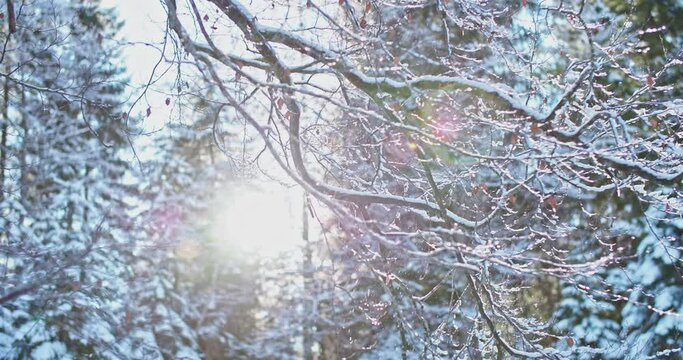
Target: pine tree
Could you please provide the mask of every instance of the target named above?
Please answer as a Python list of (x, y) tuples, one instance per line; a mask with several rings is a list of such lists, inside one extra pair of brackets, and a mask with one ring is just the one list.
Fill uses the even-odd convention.
[[(605, 266), (600, 273), (592, 275), (583, 282), (565, 283), (563, 289), (563, 299), (556, 314), (560, 331), (571, 336), (576, 343), (573, 354), (578, 357), (589, 358), (598, 352), (602, 358), (676, 358), (683, 347), (683, 342), (674, 313), (679, 312), (680, 303), (667, 300), (682, 290), (680, 267), (680, 231), (673, 216), (651, 200), (669, 196), (675, 203), (677, 188), (658, 184), (647, 184), (626, 190), (621, 196), (600, 196), (584, 202), (583, 207), (593, 214), (594, 224), (588, 224), (595, 230), (607, 230), (618, 235), (602, 240), (610, 245), (608, 249), (583, 248), (578, 241), (573, 252), (575, 256), (610, 251), (617, 262)], [(605, 1), (589, 8), (597, 22), (620, 24), (630, 30), (636, 30), (625, 41), (637, 42), (639, 50), (631, 61), (643, 69), (649, 87), (653, 87), (655, 82), (676, 83), (681, 77), (680, 67), (670, 67), (658, 74), (654, 72), (681, 54), (681, 26), (674, 19), (683, 12), (683, 8), (672, 1), (635, 1), (630, 3)], [(640, 119), (632, 114), (624, 114), (624, 120), (630, 124), (628, 131), (638, 137), (661, 136), (679, 131), (680, 123), (675, 114), (664, 111), (661, 116)], [(612, 70), (607, 78), (610, 83), (619, 82), (620, 86), (613, 89), (616, 97), (627, 97), (644, 85), (631, 77), (625, 77), (620, 71)], [(643, 96), (673, 99), (680, 96), (680, 88), (674, 87), (668, 91), (657, 94), (653, 92)], [(657, 309), (656, 303), (668, 310)], [(666, 29), (667, 36), (659, 36)], [(563, 339), (558, 344), (565, 348)], [(582, 234), (584, 238), (595, 234)]]
[[(17, 14), (17, 32), (9, 37), (3, 65), (13, 72), (5, 77), (7, 101), (4, 121), (7, 137), (4, 153), (3, 184), (3, 233), (6, 247), (4, 277), (5, 290), (3, 294), (0, 350), (6, 358), (52, 358), (89, 356), (95, 354), (111, 358), (109, 350), (115, 342), (117, 301), (121, 296), (128, 226), (127, 204), (131, 191), (123, 180), (127, 168), (121, 159), (124, 131), (118, 106), (123, 92), (121, 70), (116, 64), (117, 52), (111, 41), (119, 26), (112, 12), (99, 8), (97, 3), (38, 1), (25, 6)], [(66, 41), (70, 37), (80, 38), (79, 42)]]
[(649, 223), (649, 218), (658, 219), (650, 230), (648, 224), (644, 224), (647, 229), (638, 243), (634, 258), (623, 271), (612, 275), (618, 278), (624, 286), (619, 290), (629, 298), (621, 312), (622, 322), (622, 333), (625, 343), (629, 344), (627, 358), (638, 359), (652, 357), (660, 359), (678, 359), (683, 349), (683, 323), (680, 319), (680, 315), (683, 311), (683, 280), (681, 258), (681, 251), (683, 247), (683, 226), (681, 219), (667, 215), (665, 211), (651, 209), (645, 217)]
[(146, 171), (145, 180), (141, 185), (145, 208), (140, 217), (147, 223), (144, 239), (140, 239), (132, 260), (136, 275), (130, 282), (131, 291), (129, 305), (126, 310), (127, 326), (131, 334), (124, 347), (136, 357), (149, 356), (168, 359), (183, 358), (235, 358), (255, 356), (261, 351), (250, 338), (256, 325), (254, 310), (258, 305), (258, 262), (242, 258), (237, 249), (227, 249), (212, 232), (215, 222), (226, 221), (212, 214), (221, 194), (234, 182), (235, 172), (215, 141), (218, 135), (212, 124), (219, 114), (205, 103), (198, 100), (190, 104), (191, 116), (185, 118), (183, 123), (170, 123), (157, 135), (152, 146), (155, 156), (144, 164)]

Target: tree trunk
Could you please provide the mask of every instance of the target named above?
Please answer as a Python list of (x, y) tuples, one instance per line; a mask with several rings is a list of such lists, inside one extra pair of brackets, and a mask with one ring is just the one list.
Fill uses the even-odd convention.
[(4, 200), (5, 192), (5, 176), (7, 157), (7, 138), (9, 119), (8, 115), (9, 95), (9, 79), (6, 79), (4, 86), (4, 95), (3, 108), (2, 112), (3, 116), (1, 129), (0, 148), (0, 202)]
[(304, 296), (308, 296), (304, 301), (304, 313), (303, 336), (303, 356), (304, 360), (313, 360), (313, 354), (312, 350), (313, 342), (312, 334), (313, 330), (313, 323), (312, 319), (315, 311), (312, 296), (312, 249), (309, 239), (308, 206), (309, 206), (307, 194), (304, 194), (303, 200), (302, 223), (302, 237), (304, 242), (303, 255), (303, 266)]

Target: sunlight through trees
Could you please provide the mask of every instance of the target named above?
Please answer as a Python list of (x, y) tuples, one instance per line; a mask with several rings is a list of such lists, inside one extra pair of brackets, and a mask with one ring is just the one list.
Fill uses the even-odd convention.
[(251, 1), (229, 0), (83, 1), (79, 0), (1, 0), (0, 5), (0, 215), (0, 359), (679, 359), (683, 354), (683, 24), (682, 1), (428, 0), (404, 1), (352, 0)]

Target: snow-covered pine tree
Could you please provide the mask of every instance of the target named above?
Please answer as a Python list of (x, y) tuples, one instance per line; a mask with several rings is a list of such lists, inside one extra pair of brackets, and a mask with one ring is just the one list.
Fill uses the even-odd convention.
[[(679, 220), (668, 208), (677, 208), (678, 187), (652, 182), (620, 193), (584, 199), (583, 207), (573, 206), (578, 211), (585, 210), (592, 214), (589, 232), (574, 237), (573, 256), (588, 258), (608, 251), (616, 261), (580, 281), (564, 282), (563, 299), (556, 314), (559, 332), (570, 335), (575, 343), (572, 355), (579, 359), (596, 357), (617, 359), (678, 358), (683, 348), (680, 322), (680, 293), (683, 288), (680, 261), (681, 240)], [(630, 42), (636, 44), (638, 50), (631, 57), (631, 63), (646, 69), (648, 73), (644, 82), (653, 88), (656, 76), (658, 83), (678, 83), (683, 75), (681, 68), (669, 64), (682, 54), (683, 25), (675, 19), (683, 15), (683, 7), (674, 1), (635, 2), (629, 4), (619, 1), (604, 0), (585, 9), (597, 23), (618, 24), (628, 31), (618, 34), (595, 31), (596, 38), (612, 36), (614, 42)], [(665, 110), (646, 119), (636, 114), (624, 114), (624, 120), (630, 125), (624, 130), (639, 138), (660, 138), (680, 131), (680, 116), (675, 111)], [(619, 83), (613, 90), (615, 98), (628, 98), (642, 87), (642, 83), (613, 68), (605, 80), (597, 80), (608, 84)], [(671, 108), (681, 95), (680, 86), (667, 89), (653, 89), (641, 96), (641, 100), (658, 98), (668, 101)], [(586, 237), (600, 238), (600, 231), (612, 232), (614, 236), (601, 238), (601, 242), (609, 244), (609, 248), (586, 247)], [(562, 339), (557, 345), (568, 348)], [(661, 69), (657, 74), (649, 69)], [(655, 151), (649, 156), (657, 156)]]
[[(625, 359), (679, 359), (683, 353), (683, 261), (683, 225), (681, 217), (676, 211), (681, 205), (681, 183), (663, 184), (652, 182), (633, 189), (639, 196), (628, 205), (632, 213), (641, 215), (620, 225), (635, 237), (630, 256), (624, 267), (609, 274), (608, 282), (617, 284), (616, 291), (625, 298), (621, 312), (621, 335), (626, 346)], [(638, 54), (633, 61), (649, 70), (646, 84), (679, 84), (683, 79), (683, 67), (668, 65), (673, 61), (680, 61), (683, 54), (683, 23), (679, 20), (683, 14), (683, 3), (667, 0), (648, 2), (635, 2), (629, 6), (618, 1), (604, 0), (609, 9), (618, 16), (612, 20), (638, 32), (629, 40), (638, 42)], [(673, 110), (683, 95), (683, 89), (678, 85), (669, 89), (653, 90), (642, 100), (660, 98), (668, 101), (668, 109), (647, 119), (639, 119), (636, 114), (632, 132), (643, 137), (663, 138), (675, 134), (679, 145), (681, 136), (681, 113)], [(631, 80), (624, 78), (622, 91), (639, 86)], [(659, 156), (655, 152), (650, 156)]]
[(175, 256), (176, 248), (184, 248), (190, 252), (197, 252), (196, 236), (190, 216), (202, 205), (201, 198), (190, 190), (204, 184), (201, 179), (202, 173), (195, 162), (201, 155), (193, 146), (196, 136), (183, 126), (172, 126), (169, 133), (159, 134), (154, 146), (155, 156), (145, 163), (145, 173), (140, 192), (145, 204), (140, 216), (145, 225), (135, 248), (131, 263), (134, 273), (128, 285), (130, 293), (126, 306), (124, 327), (129, 335), (121, 345), (122, 351), (130, 353), (132, 358), (201, 359), (197, 330), (189, 323), (196, 308), (186, 293), (180, 278), (185, 270), (183, 263)]
[(254, 310), (258, 305), (258, 259), (247, 259), (220, 242), (211, 231), (214, 222), (226, 222), (211, 211), (218, 211), (216, 202), (235, 179), (234, 164), (215, 140), (223, 138), (220, 125), (214, 127), (214, 120), (228, 121), (213, 107), (199, 99), (193, 99), (188, 106), (179, 103), (177, 107), (188, 114), (181, 123), (171, 123), (158, 133), (152, 146), (155, 156), (145, 163), (146, 172), (141, 190), (145, 209), (140, 216), (146, 224), (144, 237), (137, 244), (133, 261), (135, 276), (130, 283), (131, 295), (127, 308), (127, 327), (131, 335), (124, 346), (136, 357), (148, 356), (167, 359), (230, 358), (252, 357), (261, 352), (251, 339), (255, 325)]
[(117, 63), (117, 51), (112, 38), (120, 25), (112, 11), (103, 9), (95, 2), (41, 0), (16, 6), (16, 33), (3, 33), (6, 44), (2, 62), (5, 98), (3, 115), (2, 224), (2, 276), (0, 342), (0, 356), (7, 358), (49, 359), (92, 356), (114, 357), (110, 350), (116, 339), (115, 331), (126, 269), (124, 265), (129, 226), (127, 202), (132, 190), (123, 182), (126, 168), (120, 157), (124, 146), (124, 129), (119, 105), (123, 91), (121, 69)]
[(683, 267), (680, 260), (683, 249), (683, 223), (680, 218), (668, 215), (664, 209), (652, 209), (647, 214), (649, 225), (645, 224), (645, 231), (638, 243), (634, 258), (623, 271), (618, 271), (611, 276), (623, 284), (620, 292), (629, 298), (621, 311), (622, 323), (622, 334), (624, 341), (629, 346), (624, 357), (630, 359), (645, 359), (649, 358), (666, 359), (678, 359), (683, 351), (683, 322), (679, 316), (683, 311)]

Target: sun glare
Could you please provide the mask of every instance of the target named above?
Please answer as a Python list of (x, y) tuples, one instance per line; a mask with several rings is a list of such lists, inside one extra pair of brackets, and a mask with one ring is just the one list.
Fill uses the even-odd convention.
[(225, 248), (251, 254), (272, 257), (296, 249), (301, 243), (301, 197), (295, 190), (276, 185), (261, 184), (257, 185), (242, 185), (231, 187), (218, 197), (210, 215), (212, 224), (210, 230), (212, 238)]

